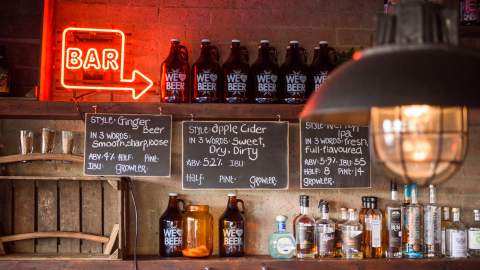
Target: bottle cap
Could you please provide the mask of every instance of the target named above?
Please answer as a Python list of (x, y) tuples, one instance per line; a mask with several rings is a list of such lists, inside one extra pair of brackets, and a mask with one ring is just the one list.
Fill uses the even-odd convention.
[(268, 40), (262, 40), (261, 39), (260, 44), (269, 43), (271, 42)]
[(341, 210), (339, 211), (347, 211), (347, 208), (343, 207), (339, 209)]
[(351, 213), (351, 212), (355, 212), (355, 209), (351, 208), (348, 208), (348, 212)]
[(171, 43), (178, 42), (179, 44), (180, 40), (176, 38), (171, 38), (170, 41)]
[(329, 212), (329, 205), (328, 201), (324, 200), (320, 200), (319, 203), (318, 208), (320, 208), (322, 212)]
[(232, 39), (231, 42), (234, 43), (240, 43), (240, 40), (238, 39)]
[(177, 197), (178, 195), (178, 193), (172, 192), (171, 192), (167, 195), (170, 197)]
[(447, 206), (446, 206), (444, 207), (443, 208), (444, 211), (448, 211), (451, 209)]
[(308, 207), (309, 205), (309, 196), (307, 195), (303, 195), (303, 194), (299, 196), (299, 202), (301, 206), (303, 206)]
[(236, 197), (237, 196), (236, 193), (231, 192), (230, 194), (229, 192), (227, 196), (230, 197)]
[(480, 209), (473, 209), (473, 213), (476, 214), (480, 213)]
[(452, 208), (452, 212), (460, 212), (460, 209), (458, 208)]
[(319, 50), (321, 48), (319, 46), (315, 46), (314, 49), (315, 50)]
[(276, 215), (276, 220), (277, 222), (281, 222), (285, 223), (286, 222), (288, 218), (286, 216), (282, 215), (278, 215), (277, 217)]
[(396, 182), (392, 180), (390, 183), (390, 190), (393, 191), (398, 191), (398, 186)]
[(292, 40), (288, 43), (293, 44), (299, 44), (299, 41), (295, 40)]
[(328, 45), (328, 41), (319, 41), (319, 45)]

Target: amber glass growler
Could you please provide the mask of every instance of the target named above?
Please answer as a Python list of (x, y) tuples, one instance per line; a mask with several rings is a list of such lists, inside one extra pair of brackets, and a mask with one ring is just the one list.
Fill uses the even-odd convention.
[(275, 103), (278, 99), (278, 89), (279, 67), (277, 61), (277, 52), (275, 48), (270, 45), (268, 40), (261, 40), (258, 52), (258, 56), (256, 60), (252, 65), (251, 69), (255, 102), (258, 103)]
[[(244, 206), (244, 202), (236, 197), (235, 193), (228, 193), (228, 201), (227, 208), (220, 218), (219, 221), (219, 252), (220, 256), (225, 257), (239, 257), (244, 256), (245, 242), (245, 219), (243, 214), (245, 209)], [(241, 212), (239, 209), (238, 204), (241, 204)]]
[(223, 68), (224, 93), (225, 101), (229, 103), (247, 103), (251, 98), (251, 91), (249, 87), (249, 75), (250, 71), (248, 59), (248, 51), (245, 46), (240, 46), (240, 40), (232, 40), (230, 54), (228, 58), (223, 65), (222, 70)]
[(189, 75), (188, 52), (186, 47), (180, 44), (179, 39), (171, 39), (171, 45), (169, 54), (165, 61), (162, 63), (161, 70), (161, 79), (160, 86), (161, 102), (172, 103), (182, 103), (190, 101), (189, 84)]
[(160, 247), (159, 252), (161, 256), (166, 257), (175, 257), (182, 256), (183, 242), (183, 220), (182, 211), (179, 206), (180, 202), (182, 205), (182, 209), (184, 208), (184, 201), (178, 198), (178, 193), (169, 193), (169, 201), (168, 206), (166, 210), (162, 215), (159, 222), (159, 227)]
[(201, 53), (199, 58), (193, 65), (192, 70), (193, 92), (193, 101), (199, 103), (209, 103), (221, 101), (222, 97), (222, 91), (221, 93), (222, 86), (221, 79), (222, 69), (219, 63), (219, 55), (218, 48), (212, 45), (209, 39), (203, 39), (201, 42)]
[(287, 49), (285, 61), (280, 69), (283, 92), (282, 90), (283, 101), (290, 104), (295, 104), (304, 103), (307, 97), (307, 79), (308, 67), (306, 63), (306, 52), (304, 48), (300, 46), (298, 41), (290, 41), (290, 45)]

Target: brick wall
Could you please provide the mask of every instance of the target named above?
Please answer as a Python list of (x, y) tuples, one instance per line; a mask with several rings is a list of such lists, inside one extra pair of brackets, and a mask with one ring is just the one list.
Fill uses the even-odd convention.
[[(56, 64), (59, 65), (60, 45), (60, 33), (66, 26), (112, 28), (120, 29), (130, 34), (127, 38), (127, 56), (132, 60), (132, 64), (153, 79), (158, 82), (160, 64), (167, 55), (169, 47), (169, 39), (173, 37), (179, 38), (189, 48), (191, 64), (198, 57), (201, 38), (209, 38), (220, 48), (223, 60), (228, 56), (230, 39), (239, 38), (249, 49), (251, 63), (257, 56), (256, 48), (260, 39), (269, 39), (281, 54), (279, 60), (283, 61), (284, 50), (290, 40), (295, 39), (308, 49), (311, 57), (314, 46), (321, 40), (328, 40), (332, 45), (341, 50), (369, 46), (373, 30), (375, 14), (382, 12), (383, 0), (364, 0), (360, 1), (344, 0), (137, 0), (57, 0), (55, 6), (55, 20), (57, 33)], [(130, 95), (104, 94), (87, 97), (87, 100), (112, 101), (130, 100)], [(71, 93), (66, 93), (64, 89), (54, 89), (54, 99), (70, 100)], [(152, 92), (142, 101), (158, 101), (159, 97)], [(59, 69), (55, 73), (57, 81)]]

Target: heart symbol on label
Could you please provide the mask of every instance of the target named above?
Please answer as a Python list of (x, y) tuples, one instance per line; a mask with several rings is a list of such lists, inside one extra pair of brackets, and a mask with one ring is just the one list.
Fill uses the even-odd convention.
[(303, 83), (305, 83), (307, 79), (307, 77), (303, 75), (304, 76), (300, 76), (300, 81)]
[(179, 76), (179, 78), (182, 82), (185, 81), (186, 77), (186, 74), (182, 73), (181, 73), (177, 76)]
[(275, 83), (276, 82), (278, 78), (277, 75), (271, 75), (271, 80)]
[(245, 83), (247, 81), (248, 77), (247, 75), (243, 74), (240, 76), (240, 79), (243, 80), (241, 81)]
[(218, 78), (217, 74), (210, 74), (210, 79), (212, 82), (216, 82), (217, 78)]
[(242, 229), (238, 229), (237, 232), (237, 236), (240, 237), (243, 235), (243, 230)]

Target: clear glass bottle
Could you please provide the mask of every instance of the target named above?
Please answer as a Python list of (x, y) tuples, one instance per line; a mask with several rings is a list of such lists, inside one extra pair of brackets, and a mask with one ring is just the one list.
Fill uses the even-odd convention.
[(443, 256), (446, 256), (446, 228), (450, 226), (451, 222), (450, 217), (450, 208), (448, 207), (443, 207), (443, 218), (441, 224), (441, 235), (442, 233), (441, 239), (442, 243), (441, 248), (441, 252)]
[(467, 231), (466, 227), (460, 220), (460, 208), (452, 208), (452, 222), (449, 227), (446, 228), (446, 256), (450, 258), (463, 258), (467, 257)]
[(184, 216), (183, 229), (183, 248), (182, 253), (184, 257), (207, 257), (212, 255), (213, 249), (213, 217), (209, 214), (209, 205), (190, 205), (186, 207), (186, 212)]
[(386, 237), (387, 235), (386, 244), (386, 258), (402, 258), (401, 239), (402, 228), (401, 223), (402, 223), (401, 210), (401, 204), (398, 200), (398, 187), (396, 183), (392, 181), (391, 184), (391, 201), (387, 203), (386, 210), (386, 231), (387, 229)]
[(405, 206), (404, 221), (404, 225), (402, 233), (402, 237), (403, 257), (408, 258), (423, 258), (423, 254), (422, 219), (422, 206), (418, 204), (417, 197), (417, 188), (415, 184), (410, 184), (409, 188), (411, 193), (411, 203)]
[(470, 257), (480, 257), (480, 210), (478, 209), (474, 209), (473, 212), (474, 219), (474, 223), (468, 230), (468, 252)]
[(441, 207), (436, 204), (436, 199), (435, 188), (432, 184), (429, 187), (429, 202), (424, 208), (424, 253), (425, 257), (432, 258), (441, 256), (441, 243), (442, 239), (441, 224)]
[(334, 257), (335, 253), (335, 223), (329, 217), (329, 202), (322, 200), (319, 202), (320, 216), (315, 222), (315, 241), (317, 248), (317, 255), (320, 257)]
[(366, 218), (366, 227), (367, 225), (366, 235), (367, 235), (364, 252), (364, 256), (367, 258), (383, 258), (383, 213), (377, 208), (378, 202), (378, 197), (369, 197), (369, 203), (370, 209), (367, 213)]
[(370, 236), (368, 231), (366, 230), (368, 229), (370, 224), (369, 220), (369, 216), (368, 214), (371, 210), (370, 197), (366, 196), (362, 196), (362, 207), (359, 212), (358, 215), (358, 220), (359, 222), (362, 226), (363, 230), (362, 235), (363, 239), (362, 240), (362, 250), (364, 254), (365, 257), (369, 257), (366, 255), (371, 253), (368, 245)]
[(347, 208), (341, 208), (340, 210), (339, 217), (336, 223), (335, 230), (335, 257), (341, 257), (342, 244), (341, 229), (342, 225), (346, 222), (348, 221), (348, 213)]
[(295, 228), (295, 236), (296, 242), (297, 258), (303, 259), (304, 258), (315, 258), (316, 250), (315, 240), (314, 237), (315, 221), (313, 217), (309, 215), (309, 195), (300, 195), (300, 216), (296, 217)]
[(270, 236), (269, 243), (269, 253), (272, 258), (279, 259), (289, 259), (295, 256), (296, 249), (295, 240), (292, 234), (286, 231), (287, 216), (280, 215), (276, 217), (276, 226), (277, 230)]
[(344, 223), (341, 227), (341, 234), (342, 242), (341, 257), (345, 259), (363, 259), (362, 243), (363, 231), (363, 226), (358, 222), (356, 213), (355, 209), (348, 209), (348, 217), (349, 215), (348, 221)]

